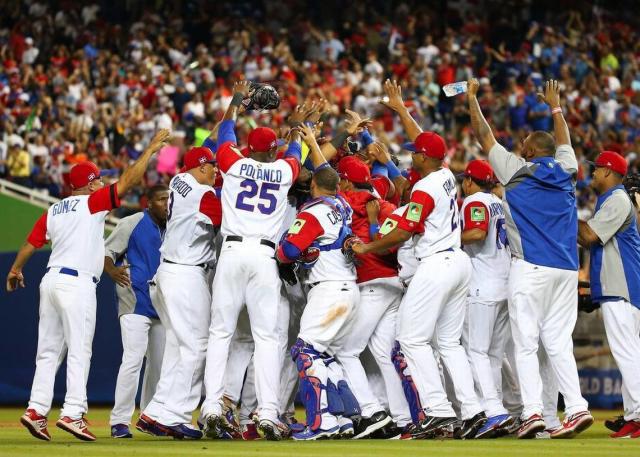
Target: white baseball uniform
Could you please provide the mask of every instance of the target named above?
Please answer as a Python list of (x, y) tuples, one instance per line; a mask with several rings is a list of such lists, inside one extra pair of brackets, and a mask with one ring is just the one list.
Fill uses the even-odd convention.
[(224, 177), (222, 192), (223, 217), (221, 231), (224, 239), (214, 281), (205, 378), (206, 398), (202, 406), (202, 415), (221, 414), (221, 399), (224, 393), (224, 381), (230, 341), (235, 331), (240, 311), (246, 304), (255, 343), (255, 368), (259, 418), (276, 421), (278, 417), (278, 394), (283, 356), (279, 329), (280, 321), (280, 281), (274, 256), (275, 244), (287, 210), (287, 195), (300, 170), (300, 165), (297, 159), (290, 157), (272, 162), (261, 162), (243, 157), (232, 142), (227, 142), (218, 147), (217, 158), (219, 168)]
[(508, 279), (511, 257), (506, 235), (504, 212), (501, 200), (490, 192), (477, 192), (465, 198), (461, 209), (462, 217), (463, 231), (478, 229), (486, 232), (486, 238), (478, 242), (464, 245), (463, 249), (471, 258), (472, 272), (462, 342), (466, 349), (480, 400), (486, 415), (490, 417), (508, 414), (502, 402), (501, 389), (502, 384), (501, 369), (507, 340), (509, 336), (509, 322), (507, 301), (508, 291)]
[(459, 211), (456, 200), (456, 181), (450, 170), (442, 168), (429, 174), (415, 184), (406, 213), (398, 224), (398, 228), (412, 232), (416, 238), (415, 251), (419, 264), (416, 272), (401, 302), (398, 319), (398, 340), (428, 415), (439, 417), (454, 417), (455, 413), (447, 397), (441, 381), (433, 347), (436, 343), (443, 362), (452, 378), (456, 395), (461, 404), (461, 420), (469, 419), (482, 410), (474, 392), (473, 379), (466, 354), (460, 342), (464, 318), (464, 312), (471, 272), (471, 263), (467, 254), (460, 249)]
[[(302, 369), (298, 366), (302, 376), (312, 376), (317, 379), (321, 386), (319, 402), (320, 410), (315, 412), (321, 416), (321, 428), (327, 430), (338, 425), (338, 418), (330, 412), (326, 388), (329, 379), (336, 385), (344, 379), (344, 372), (337, 363), (326, 364), (324, 352), (329, 356), (340, 356), (353, 322), (360, 295), (356, 281), (356, 272), (352, 262), (347, 261), (340, 247), (329, 247), (336, 243), (343, 244), (341, 237), (345, 226), (351, 224), (351, 209), (343, 201), (336, 204), (344, 206), (343, 211), (338, 211), (327, 202), (337, 200), (332, 198), (325, 198), (307, 203), (297, 217), (280, 248), (285, 256), (290, 248), (300, 252), (313, 245), (320, 249), (318, 258), (311, 268), (305, 282), (310, 288), (307, 299), (307, 304), (301, 317), (298, 341), (307, 347), (312, 347), (313, 356), (309, 357), (309, 365)], [(307, 416), (307, 424), (314, 419)], [(307, 400), (311, 403), (316, 404), (314, 400)]]
[(117, 184), (103, 188), (89, 195), (72, 195), (51, 206), (36, 223), (27, 241), (36, 248), (40, 248), (49, 240), (53, 245), (46, 272), (40, 284), (40, 302), (36, 369), (28, 408), (34, 409), (39, 415), (47, 416), (51, 408), (56, 370), (65, 350), (67, 355), (67, 390), (61, 416), (79, 420), (87, 411), (86, 384), (89, 372), (96, 315), (96, 285), (102, 272), (104, 261), (104, 223), (109, 211), (118, 206)]
[(201, 396), (210, 314), (210, 290), (206, 273), (215, 259), (214, 236), (221, 219), (219, 203), (212, 187), (201, 184), (189, 173), (182, 173), (175, 176), (170, 183), (167, 226), (161, 249), (162, 260), (150, 289), (151, 297), (167, 333), (160, 380), (154, 397), (145, 410), (144, 414), (164, 425), (191, 424), (193, 410), (197, 408)]
[(138, 388), (140, 372), (145, 358), (146, 362), (140, 398), (140, 409), (144, 410), (153, 397), (160, 375), (165, 339), (165, 331), (151, 302), (148, 281), (152, 279), (156, 272), (160, 262), (160, 250), (164, 229), (155, 222), (147, 210), (121, 219), (105, 242), (106, 255), (117, 265), (124, 264), (128, 265), (131, 285), (126, 287), (116, 284), (119, 306), (118, 312), (123, 346), (123, 355), (116, 383), (115, 400), (110, 419), (110, 425), (129, 424), (135, 409), (135, 399)]

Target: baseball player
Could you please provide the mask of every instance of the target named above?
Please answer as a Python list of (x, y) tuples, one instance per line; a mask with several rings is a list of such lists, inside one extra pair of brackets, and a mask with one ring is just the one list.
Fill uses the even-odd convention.
[(105, 243), (105, 272), (115, 281), (119, 304), (119, 321), (122, 335), (123, 355), (116, 384), (114, 407), (110, 416), (111, 436), (115, 438), (128, 438), (132, 436), (129, 429), (131, 417), (135, 409), (135, 400), (140, 372), (143, 362), (146, 356), (146, 364), (139, 407), (143, 410), (153, 397), (159, 377), (164, 349), (165, 333), (151, 300), (148, 283), (154, 276), (160, 263), (160, 249), (166, 224), (167, 214), (168, 187), (161, 185), (151, 187), (147, 192), (148, 209), (120, 220), (114, 231), (110, 234)]
[(572, 333), (577, 317), (578, 258), (577, 253), (577, 213), (575, 197), (575, 176), (577, 164), (566, 123), (563, 118), (557, 81), (547, 81), (544, 98), (552, 107), (555, 138), (546, 132), (536, 131), (529, 135), (523, 143), (522, 157), (517, 157), (498, 144), (481, 112), (477, 99), (478, 81), (473, 79), (469, 81), (468, 97), (473, 129), (499, 180), (505, 187), (503, 203), (508, 237), (512, 255), (509, 284), (509, 312), (523, 403), (522, 424), (517, 434), (519, 438), (531, 438), (547, 427), (542, 417), (542, 385), (537, 354), (540, 340), (548, 355), (565, 402), (566, 417), (561, 428), (551, 433), (551, 438), (567, 438), (587, 429), (593, 422), (587, 403), (581, 395), (578, 374), (573, 351)]
[[(358, 413), (357, 405), (343, 377), (342, 369), (334, 359), (339, 352), (351, 327), (355, 309), (359, 301), (359, 290), (355, 282), (357, 276), (352, 262), (344, 256), (344, 246), (351, 234), (351, 209), (345, 201), (335, 195), (339, 179), (337, 173), (327, 165), (315, 171), (311, 186), (312, 200), (304, 205), (283, 241), (279, 245), (277, 256), (279, 262), (288, 263), (301, 259), (310, 271), (305, 283), (310, 287), (307, 304), (302, 314), (299, 337), (291, 350), (291, 357), (296, 363), (300, 378), (300, 387), (307, 414), (306, 429), (291, 436), (296, 440), (313, 440), (335, 436), (347, 429), (353, 430), (353, 425), (347, 417)], [(317, 144), (309, 145), (317, 149)]]
[(207, 273), (215, 259), (214, 237), (221, 220), (220, 204), (213, 189), (217, 169), (211, 150), (205, 147), (193, 147), (184, 155), (184, 168), (170, 181), (166, 232), (160, 249), (161, 263), (151, 284), (151, 297), (166, 332), (166, 339), (160, 378), (153, 398), (143, 411), (136, 425), (139, 431), (159, 436), (168, 435), (176, 438), (197, 439), (202, 438), (202, 432), (191, 425), (193, 412), (197, 407), (201, 397), (210, 313), (209, 306), (211, 296)]
[[(386, 412), (371, 390), (360, 356), (368, 346), (383, 377), (386, 395), (393, 420), (397, 425), (391, 432), (396, 436), (401, 434), (403, 428), (412, 422), (409, 409), (403, 393), (402, 386), (394, 367), (390, 355), (396, 339), (396, 319), (403, 289), (398, 277), (397, 256), (394, 252), (383, 255), (369, 254), (358, 256), (357, 273), (360, 290), (360, 305), (355, 312), (353, 328), (345, 340), (339, 359), (344, 368), (346, 378), (361, 408), (362, 416), (356, 427), (354, 439), (364, 438), (391, 423), (392, 419)], [(372, 192), (370, 171), (367, 165), (355, 156), (348, 156), (340, 160), (337, 167), (340, 178), (341, 194), (353, 209), (353, 231), (364, 242), (375, 239), (379, 226), (395, 209), (394, 205), (375, 196)], [(394, 172), (400, 173), (390, 160)]]
[(26, 241), (19, 251), (5, 282), (9, 292), (25, 286), (22, 269), (35, 250), (51, 241), (52, 249), (47, 268), (40, 285), (40, 303), (36, 368), (29, 404), (21, 422), (35, 438), (49, 441), (51, 437), (47, 428), (47, 416), (51, 408), (55, 376), (59, 362), (66, 348), (67, 362), (66, 395), (60, 418), (56, 423), (58, 427), (85, 441), (95, 441), (95, 437), (88, 428), (84, 415), (87, 411), (86, 384), (89, 372), (96, 315), (96, 285), (102, 272), (104, 260), (104, 223), (109, 211), (118, 206), (123, 195), (140, 181), (153, 154), (165, 145), (170, 135), (167, 130), (159, 130), (136, 162), (124, 171), (118, 182), (103, 188), (100, 169), (91, 162), (78, 163), (70, 171), (69, 177), (72, 190), (72, 195), (51, 206), (38, 220)]
[(594, 215), (588, 222), (579, 222), (578, 239), (581, 245), (590, 248), (590, 275), (592, 300), (600, 303), (609, 346), (622, 375), (623, 381), (622, 389), (625, 425), (610, 436), (616, 438), (640, 438), (640, 363), (638, 359), (640, 347), (640, 239), (634, 206), (622, 183), (627, 171), (627, 163), (624, 157), (614, 152), (604, 151), (596, 159), (591, 186), (598, 196)]
[[(413, 436), (421, 438), (432, 437), (452, 427), (458, 420), (442, 386), (432, 344), (437, 344), (441, 357), (454, 382), (456, 397), (460, 401), (462, 425), (456, 436), (460, 438), (472, 438), (486, 420), (474, 391), (472, 373), (464, 350), (460, 343), (465, 305), (471, 273), (471, 264), (468, 256), (460, 248), (460, 229), (456, 182), (452, 173), (442, 165), (446, 150), (444, 139), (432, 132), (424, 132), (417, 135), (410, 147), (413, 151), (413, 168), (423, 177), (413, 187), (408, 209), (397, 226), (385, 236), (371, 243), (354, 245), (354, 251), (359, 254), (384, 251), (408, 240), (413, 236), (415, 240), (415, 253), (420, 263), (401, 302), (398, 317), (397, 337), (422, 401), (427, 407), (426, 416), (417, 426)], [(396, 95), (400, 98), (399, 87)]]
[(248, 140), (249, 157), (244, 157), (237, 148), (234, 129), (238, 108), (249, 91), (248, 82), (238, 82), (234, 87), (234, 96), (219, 128), (217, 160), (224, 179), (222, 194), (223, 216), (221, 230), (224, 239), (213, 285), (213, 300), (211, 306), (211, 325), (207, 350), (205, 381), (206, 398), (202, 406), (202, 414), (205, 419), (205, 433), (214, 438), (218, 429), (234, 432), (234, 428), (223, 416), (220, 402), (224, 393), (225, 370), (230, 341), (236, 328), (239, 312), (245, 304), (249, 314), (252, 334), (255, 341), (255, 364), (259, 425), (268, 440), (281, 440), (278, 416), (278, 394), (282, 361), (279, 331), (280, 281), (274, 256), (276, 238), (285, 216), (289, 190), (299, 173), (301, 148), (298, 134), (293, 132), (285, 157), (274, 161), (277, 145), (277, 136), (271, 129), (260, 127), (251, 131)]
[(466, 349), (480, 400), (488, 419), (475, 437), (480, 438), (492, 437), (503, 433), (514, 421), (503, 405), (501, 395), (502, 380), (500, 373), (509, 331), (507, 299), (508, 291), (508, 276), (511, 258), (506, 235), (504, 214), (501, 200), (490, 191), (493, 186), (493, 170), (488, 162), (480, 160), (471, 160), (463, 173), (462, 189), (466, 197), (461, 208), (462, 220), (462, 233), (461, 237), (464, 251), (471, 257), (472, 271), (462, 342)]

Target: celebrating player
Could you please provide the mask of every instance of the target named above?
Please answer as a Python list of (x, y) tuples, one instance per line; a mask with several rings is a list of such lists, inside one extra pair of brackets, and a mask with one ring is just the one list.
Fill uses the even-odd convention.
[(192, 413), (197, 407), (201, 397), (209, 319), (210, 290), (207, 273), (215, 259), (213, 239), (221, 220), (220, 205), (213, 189), (217, 170), (212, 152), (207, 147), (193, 147), (185, 154), (183, 171), (172, 178), (169, 186), (170, 190), (168, 205), (167, 225), (161, 249), (162, 261), (151, 285), (151, 297), (167, 334), (160, 378), (154, 397), (143, 411), (136, 425), (140, 431), (159, 436), (168, 435), (176, 438), (199, 439), (203, 434), (191, 425)]
[(609, 346), (623, 377), (622, 391), (625, 425), (611, 436), (617, 438), (631, 437), (640, 438), (640, 365), (638, 358), (640, 346), (640, 244), (635, 209), (622, 183), (627, 171), (626, 159), (615, 152), (603, 151), (596, 160), (591, 186), (598, 195), (594, 216), (587, 222), (579, 222), (578, 239), (581, 245), (591, 249), (590, 275), (592, 300), (601, 304), (603, 318)]
[(493, 185), (493, 170), (488, 162), (480, 160), (472, 160), (468, 164), (463, 175), (462, 189), (466, 197), (461, 209), (462, 217), (462, 239), (463, 249), (471, 258), (472, 271), (463, 336), (463, 344), (467, 352), (482, 405), (489, 419), (478, 432), (477, 438), (491, 437), (504, 431), (514, 421), (502, 404), (501, 392), (502, 384), (501, 369), (506, 343), (510, 335), (507, 304), (508, 286), (508, 275), (511, 257), (507, 241), (502, 201), (490, 192)]
[(468, 82), (468, 99), (473, 129), (499, 180), (505, 187), (504, 205), (507, 233), (513, 258), (510, 271), (510, 296), (509, 311), (524, 409), (522, 415), (523, 423), (518, 432), (518, 438), (531, 438), (547, 426), (542, 419), (542, 384), (537, 354), (540, 340), (546, 350), (558, 381), (559, 389), (564, 398), (566, 417), (561, 427), (551, 433), (551, 438), (568, 438), (588, 428), (593, 422), (587, 403), (581, 395), (578, 375), (573, 350), (572, 334), (577, 318), (578, 259), (577, 250), (577, 211), (575, 197), (575, 174), (577, 170), (577, 161), (571, 145), (568, 128), (563, 117), (557, 81), (547, 81), (544, 97), (552, 109), (555, 138), (545, 131), (534, 131), (523, 142), (523, 157), (518, 157), (496, 142), (492, 132), (481, 111), (477, 99), (478, 81), (473, 79)]
[(255, 342), (255, 365), (259, 426), (268, 439), (277, 440), (282, 438), (279, 418), (278, 395), (283, 354), (280, 349), (279, 326), (280, 281), (274, 256), (276, 238), (286, 212), (288, 191), (299, 174), (301, 147), (298, 132), (292, 132), (289, 147), (283, 159), (274, 160), (278, 144), (275, 131), (260, 126), (249, 133), (249, 157), (244, 157), (237, 148), (234, 129), (238, 108), (250, 90), (249, 82), (235, 83), (233, 98), (219, 128), (217, 160), (224, 179), (222, 194), (223, 214), (221, 232), (224, 239), (213, 285), (213, 296), (205, 379), (206, 398), (202, 406), (202, 414), (206, 420), (205, 433), (214, 438), (219, 428), (232, 432), (237, 431), (222, 415), (221, 402), (224, 392), (225, 370), (230, 341), (235, 331), (240, 311), (246, 305)]
[[(420, 263), (399, 308), (397, 336), (422, 401), (429, 409), (426, 417), (419, 423), (414, 432), (415, 437), (432, 438), (452, 428), (457, 419), (443, 387), (433, 349), (436, 342), (442, 359), (453, 380), (456, 397), (461, 403), (462, 426), (457, 436), (461, 438), (473, 438), (486, 419), (475, 395), (470, 367), (464, 350), (460, 344), (465, 305), (471, 273), (469, 257), (460, 248), (459, 214), (456, 199), (456, 185), (454, 175), (442, 165), (446, 149), (443, 138), (432, 132), (423, 132), (416, 136), (411, 147), (413, 151), (413, 167), (423, 178), (414, 185), (408, 209), (397, 226), (384, 237), (371, 243), (355, 245), (353, 250), (358, 253), (381, 252), (405, 242), (413, 236), (416, 240), (415, 253)], [(401, 88), (393, 83), (399, 97)]]
[(38, 220), (24, 245), (20, 249), (7, 277), (7, 288), (9, 292), (25, 285), (22, 269), (34, 252), (48, 242), (53, 244), (46, 272), (40, 284), (40, 303), (36, 368), (29, 405), (20, 421), (34, 437), (47, 441), (51, 439), (47, 426), (47, 416), (51, 408), (55, 375), (66, 346), (67, 361), (66, 395), (60, 418), (55, 425), (84, 441), (95, 441), (96, 437), (89, 430), (84, 416), (87, 411), (86, 385), (89, 373), (96, 314), (96, 286), (103, 269), (105, 252), (103, 238), (105, 220), (110, 210), (119, 206), (121, 197), (140, 181), (153, 154), (166, 144), (170, 136), (168, 130), (159, 130), (137, 161), (123, 173), (118, 182), (103, 188), (100, 169), (90, 161), (76, 164), (70, 171), (72, 195), (51, 206)]
[(167, 202), (169, 194), (166, 186), (158, 185), (152, 187), (147, 191), (148, 209), (122, 219), (105, 242), (105, 271), (115, 281), (119, 304), (119, 321), (122, 335), (123, 355), (116, 383), (115, 402), (110, 418), (111, 436), (115, 438), (128, 438), (132, 436), (129, 429), (130, 421), (135, 408), (135, 400), (140, 372), (146, 355), (146, 365), (140, 400), (140, 407), (142, 411), (153, 397), (160, 375), (165, 339), (165, 332), (151, 301), (148, 282), (154, 277), (160, 263), (160, 249), (167, 219)]
[[(326, 164), (319, 166), (315, 162), (316, 170), (312, 179), (311, 192), (313, 199), (304, 205), (277, 251), (277, 259), (285, 264), (300, 260), (310, 272), (305, 282), (310, 288), (307, 304), (302, 315), (298, 339), (291, 350), (291, 356), (298, 368), (300, 379), (300, 387), (307, 414), (306, 430), (292, 435), (294, 440), (313, 440), (344, 434), (353, 435), (353, 423), (347, 418), (359, 413), (356, 401), (343, 377), (342, 368), (333, 358), (339, 354), (347, 336), (359, 301), (359, 290), (355, 282), (356, 276), (353, 262), (345, 257), (345, 246), (351, 234), (351, 208), (341, 197), (335, 197), (339, 180), (337, 173)], [(305, 142), (309, 145), (316, 157), (321, 154), (310, 128), (305, 126)]]

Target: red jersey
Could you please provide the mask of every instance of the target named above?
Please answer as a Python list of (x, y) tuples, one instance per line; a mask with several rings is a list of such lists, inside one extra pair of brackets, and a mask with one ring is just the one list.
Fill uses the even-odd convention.
[[(370, 253), (356, 256), (358, 262), (356, 267), (357, 275), (357, 284), (375, 279), (398, 276), (397, 257), (396, 251), (392, 253), (383, 255)], [(365, 243), (372, 241), (369, 234), (370, 225), (368, 221), (366, 207), (366, 203), (377, 198), (368, 191), (348, 191), (341, 194), (353, 209), (352, 222), (352, 231), (356, 235)], [(380, 211), (378, 215), (378, 224), (380, 225), (392, 214), (396, 207), (388, 201), (381, 199), (377, 199), (380, 206)]]

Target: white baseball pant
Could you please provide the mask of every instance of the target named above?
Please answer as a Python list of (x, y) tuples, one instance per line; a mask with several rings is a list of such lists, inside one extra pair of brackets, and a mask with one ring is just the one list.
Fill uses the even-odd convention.
[(299, 282), (292, 286), (288, 284), (283, 284), (284, 295), (289, 304), (289, 322), (288, 327), (287, 342), (284, 353), (279, 395), (279, 410), (282, 416), (291, 418), (295, 416), (295, 407), (294, 402), (297, 391), (298, 381), (298, 371), (295, 363), (291, 358), (289, 349), (294, 345), (298, 336), (300, 328), (300, 321), (306, 302), (306, 296)]
[(522, 413), (523, 408), (516, 368), (515, 355), (515, 350), (509, 323), (508, 330), (508, 336), (505, 349), (505, 355), (502, 362), (502, 392), (503, 404), (510, 414), (515, 417), (520, 417)]
[(460, 342), (465, 312), (466, 301), (471, 273), (471, 263), (468, 255), (459, 249), (451, 251), (444, 251), (422, 259), (401, 303), (398, 318), (398, 338), (423, 404), (427, 406), (426, 411), (428, 415), (440, 417), (454, 417), (455, 413), (444, 390), (434, 352), (434, 342), (453, 381), (456, 397), (461, 404), (461, 419), (466, 420), (483, 411), (475, 394), (471, 370), (465, 351)]
[(162, 262), (159, 267), (150, 290), (152, 300), (166, 333), (165, 350), (163, 356), (161, 373), (154, 397), (144, 410), (144, 414), (164, 425), (190, 424), (192, 420), (192, 413), (196, 409), (201, 398), (205, 356), (210, 318), (210, 295), (206, 271), (202, 267), (173, 264)]
[(403, 290), (402, 285), (397, 277), (379, 278), (359, 284), (360, 292), (360, 304), (355, 312), (352, 327), (345, 340), (339, 356), (348, 383), (361, 408), (363, 417), (370, 417), (377, 412), (384, 410), (370, 386), (360, 356), (368, 345), (383, 377), (386, 395), (392, 417), (399, 426), (403, 426), (411, 422), (411, 417), (400, 379), (391, 360), (391, 354), (396, 338), (396, 321)]
[(91, 275), (80, 272), (78, 277), (59, 273), (57, 268), (53, 268), (43, 276), (40, 286), (40, 297), (38, 339), (36, 366), (28, 408), (34, 409), (40, 415), (47, 416), (51, 408), (56, 372), (66, 352), (67, 364), (66, 389), (65, 401), (61, 411), (61, 417), (80, 418), (87, 412), (86, 385), (89, 373), (96, 316), (96, 286)]
[(640, 419), (640, 362), (638, 358), (640, 351), (640, 310), (625, 300), (603, 302), (601, 305), (602, 313), (607, 337), (611, 351), (622, 375), (622, 390), (624, 410), (624, 419), (628, 421)]
[(140, 409), (144, 410), (153, 397), (160, 377), (165, 341), (165, 333), (164, 328), (159, 320), (136, 314), (124, 314), (119, 318), (123, 349), (122, 361), (119, 370), (116, 385), (114, 406), (111, 412), (110, 425), (123, 424), (129, 425), (135, 409), (135, 399), (138, 388), (140, 372), (146, 357), (146, 361), (140, 399)]
[(536, 265), (530, 263), (522, 259), (512, 259), (509, 283), (510, 295), (509, 310), (513, 339), (515, 344), (517, 367), (523, 403), (523, 419), (543, 412), (543, 387), (537, 353), (539, 348), (539, 342), (546, 349), (561, 392), (565, 401), (565, 414), (571, 415), (588, 409), (588, 404), (581, 395), (576, 363), (573, 353), (572, 333), (577, 319), (577, 292), (578, 272)]
[(499, 301), (483, 300), (476, 297), (468, 297), (465, 321), (462, 336), (462, 343), (466, 350), (475, 383), (477, 393), (484, 411), (488, 417), (507, 414), (507, 411), (502, 402), (502, 363), (505, 352), (506, 341), (509, 335), (508, 331), (509, 323), (508, 309), (506, 300)]
[(245, 239), (241, 242), (223, 242), (213, 285), (213, 298), (210, 311), (212, 316), (206, 357), (205, 384), (206, 398), (202, 406), (202, 414), (206, 416), (211, 414), (220, 415), (222, 411), (220, 402), (224, 393), (227, 360), (229, 356), (229, 346), (237, 325), (239, 313), (246, 304), (255, 345), (254, 359), (256, 375), (256, 393), (258, 401), (258, 414), (260, 419), (278, 420), (278, 395), (283, 355), (280, 326), (283, 319), (280, 301), (280, 283), (273, 248), (261, 244), (259, 239)]

